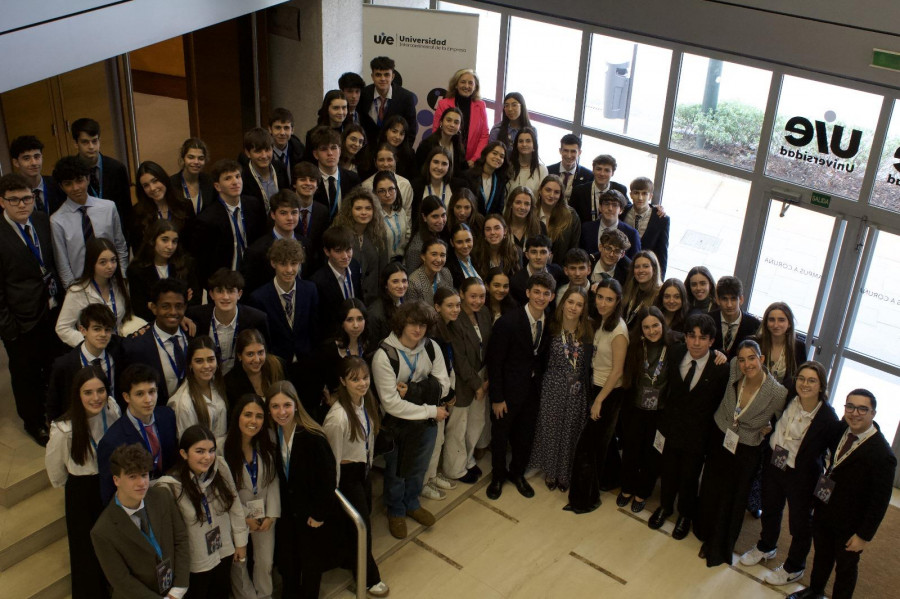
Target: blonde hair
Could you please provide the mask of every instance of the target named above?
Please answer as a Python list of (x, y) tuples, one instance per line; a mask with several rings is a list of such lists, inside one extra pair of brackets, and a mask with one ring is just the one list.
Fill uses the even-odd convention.
[(384, 223), (384, 214), (380, 202), (371, 190), (358, 188), (351, 192), (342, 200), (332, 226), (342, 226), (346, 227), (355, 233), (356, 229), (352, 214), (353, 205), (359, 200), (367, 200), (371, 203), (373, 211), (372, 219), (365, 229), (364, 235), (369, 238), (375, 246), (377, 250), (382, 251), (386, 249), (386, 227)]
[(480, 81), (474, 69), (468, 68), (457, 70), (449, 80), (446, 98), (455, 98), (457, 94), (457, 88), (459, 81), (463, 75), (470, 74), (473, 76), (475, 83), (475, 87), (471, 97), (472, 101), (477, 101), (481, 100), (480, 91)]
[(311, 433), (317, 434), (324, 437), (325, 435), (323, 428), (306, 412), (300, 400), (296, 389), (292, 383), (285, 380), (272, 383), (266, 391), (265, 396), (267, 408), (273, 397), (280, 394), (284, 395), (293, 401), (295, 409), (295, 423)]

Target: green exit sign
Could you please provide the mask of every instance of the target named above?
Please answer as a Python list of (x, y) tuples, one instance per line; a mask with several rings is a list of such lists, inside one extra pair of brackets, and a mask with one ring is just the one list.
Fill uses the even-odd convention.
[(900, 71), (900, 52), (878, 49), (874, 49), (873, 52), (872, 66), (874, 67), (897, 71)]
[(827, 208), (830, 206), (831, 196), (821, 193), (813, 192), (811, 196), (811, 204), (825, 208)]

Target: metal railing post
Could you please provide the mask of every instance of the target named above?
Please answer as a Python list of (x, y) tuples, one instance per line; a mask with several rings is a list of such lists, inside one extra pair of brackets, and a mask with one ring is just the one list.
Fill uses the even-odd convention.
[(367, 595), (366, 579), (367, 575), (366, 568), (366, 538), (367, 530), (366, 525), (362, 517), (349, 501), (339, 490), (335, 489), (335, 493), (343, 509), (346, 513), (354, 522), (357, 532), (357, 550), (356, 595), (357, 599), (366, 599)]

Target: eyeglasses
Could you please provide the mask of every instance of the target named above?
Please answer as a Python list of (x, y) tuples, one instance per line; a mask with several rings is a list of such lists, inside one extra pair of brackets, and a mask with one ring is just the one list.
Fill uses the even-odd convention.
[(390, 188), (385, 188), (377, 189), (376, 191), (377, 195), (383, 196), (387, 196), (392, 195), (397, 192), (397, 188), (395, 187), (388, 187)]
[(852, 404), (848, 403), (844, 405), (845, 413), (850, 414), (854, 412), (860, 415), (865, 415), (869, 413), (870, 409), (868, 406), (859, 406)]
[(625, 253), (626, 250), (615, 247), (608, 245), (601, 245), (600, 248), (603, 251), (609, 254), (616, 255), (621, 255)]
[(4, 201), (8, 202), (11, 206), (16, 207), (22, 204), (29, 205), (35, 201), (34, 195), (31, 195), (26, 197), (3, 197)]

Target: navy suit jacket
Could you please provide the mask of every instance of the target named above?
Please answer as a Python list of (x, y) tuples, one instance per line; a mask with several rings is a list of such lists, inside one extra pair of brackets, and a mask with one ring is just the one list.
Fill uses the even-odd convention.
[[(238, 306), (237, 325), (237, 333), (250, 329), (256, 329), (261, 333), (268, 343), (270, 339), (269, 334), (268, 321), (266, 313), (248, 305), (242, 304)], [(196, 325), (196, 336), (206, 335), (211, 336), (211, 323), (215, 306), (211, 302), (203, 305), (189, 307), (186, 314)]]
[[(398, 85), (393, 85), (390, 99), (387, 104), (383, 117), (385, 121), (391, 116), (396, 115), (402, 116), (406, 121), (408, 126), (407, 139), (412, 141), (417, 139), (418, 124), (416, 118), (416, 98), (413, 93)], [(374, 100), (375, 92), (374, 84), (369, 84), (362, 90), (356, 110), (359, 114), (370, 118), (360, 119), (360, 123), (366, 130), (367, 139), (376, 140), (382, 127), (369, 117), (369, 112)]]
[(326, 229), (330, 226), (331, 218), (327, 205), (313, 200), (311, 207), (311, 215), (307, 229), (304, 235), (302, 220), (302, 208), (301, 217), (294, 235), (300, 240), (304, 247), (306, 258), (301, 271), (302, 275), (307, 277), (321, 266), (325, 260), (322, 250), (322, 237)]
[[(520, 305), (524, 306), (528, 301), (526, 293), (527, 283), (530, 277), (527, 267), (522, 267), (510, 280), (510, 294)], [(562, 285), (567, 283), (567, 278), (559, 265), (551, 263), (547, 263), (547, 272), (556, 280), (557, 289)], [(557, 302), (561, 298), (557, 297), (548, 305), (547, 312), (551, 314)]]
[[(46, 411), (49, 421), (55, 420), (68, 410), (71, 394), (71, 383), (76, 373), (84, 366), (82, 362), (82, 343), (54, 360), (51, 372), (46, 402)], [(117, 382), (116, 374), (122, 353), (122, 338), (113, 334), (106, 350), (112, 360), (113, 378), (113, 385)], [(113, 389), (113, 393), (120, 406), (124, 410), (125, 406)]]
[(549, 332), (550, 318), (545, 315), (542, 335), (537, 354), (533, 351), (533, 342), (530, 322), (525, 312), (526, 307), (520, 307), (501, 316), (494, 325), (486, 354), (488, 377), (491, 383), (490, 400), (494, 403), (520, 404), (532, 398), (537, 399), (540, 390), (541, 372), (544, 362), (543, 357), (549, 347), (551, 336)]
[[(148, 330), (136, 337), (128, 337), (123, 339), (122, 356), (117, 362), (116, 375), (117, 379), (123, 370), (129, 365), (137, 363), (145, 364), (153, 368), (158, 375), (157, 385), (158, 389), (158, 405), (167, 405), (169, 398), (169, 394), (165, 380), (162, 364), (159, 354), (157, 342), (151, 330)], [(117, 389), (118, 397), (116, 398), (120, 405), (124, 405), (124, 400), (121, 394), (121, 389)]]
[(294, 299), (294, 312), (293, 327), (290, 326), (281, 303), (280, 292), (276, 289), (274, 281), (270, 281), (252, 293), (250, 303), (268, 316), (270, 340), (269, 351), (285, 360), (288, 364), (292, 363), (296, 355), (298, 361), (311, 353), (317, 333), (317, 319), (319, 315), (319, 294), (314, 283), (297, 278)]
[[(43, 200), (45, 207), (43, 211), (48, 216), (55, 212), (67, 199), (66, 195), (60, 189), (52, 176), (42, 176), (44, 197)], [(36, 204), (35, 211), (38, 211)]]
[(102, 166), (102, 195), (91, 193), (89, 194), (113, 201), (116, 205), (120, 221), (124, 226), (132, 222), (133, 206), (131, 196), (130, 183), (127, 169), (123, 163), (108, 156), (101, 154)]
[[(668, 215), (664, 217), (660, 217), (654, 205), (650, 209), (650, 218), (647, 227), (641, 237), (641, 249), (653, 251), (657, 257), (660, 265), (661, 277), (664, 281), (667, 266), (670, 224), (670, 218)], [(627, 207), (621, 218), (630, 211), (634, 205)]]
[[(594, 179), (592, 174), (590, 179), (586, 183), (573, 187), (569, 201), (569, 205), (576, 211), (583, 224), (592, 221), (592, 185)], [(628, 202), (628, 189), (623, 185), (614, 181), (610, 181), (610, 190), (616, 190), (622, 193), (627, 202), (625, 210), (630, 207), (630, 202)]]
[[(201, 172), (198, 177), (199, 181), (201, 200), (200, 212), (217, 199), (217, 194), (211, 178), (206, 172)], [(171, 188), (178, 198), (183, 199), (191, 203), (196, 213), (196, 205), (195, 207), (196, 197), (192, 200), (188, 200), (184, 192), (184, 185), (182, 177), (182, 170), (170, 176)]]
[[(353, 189), (359, 185), (361, 181), (358, 174), (343, 168), (339, 167), (339, 176), (336, 184), (340, 184), (340, 195), (342, 199), (348, 195)], [(340, 207), (334, 207), (328, 196), (327, 186), (320, 176), (317, 189), (313, 198), (315, 202), (317, 202), (326, 207), (328, 215), (328, 225), (332, 220), (332, 208), (335, 215)]]
[[(249, 196), (257, 198), (261, 203), (263, 200), (263, 192), (250, 170), (251, 166), (248, 160), (243, 166), (242, 174), (243, 186), (243, 194)], [(291, 189), (290, 180), (285, 170), (276, 166), (275, 170), (276, 176), (276, 185), (278, 190), (287, 189)], [(276, 163), (273, 158), (273, 165)]]
[[(100, 482), (102, 503), (106, 505), (114, 494), (116, 489), (112, 479), (109, 460), (112, 453), (116, 448), (124, 445), (139, 444), (143, 447), (148, 449), (141, 434), (135, 427), (127, 415), (123, 413), (122, 417), (110, 426), (98, 445), (97, 452), (98, 467)], [(178, 455), (178, 444), (175, 413), (158, 399), (154, 414), (161, 450), (159, 468), (150, 474), (152, 479), (158, 478), (174, 465)]]
[[(575, 187), (586, 183), (591, 183), (593, 180), (593, 172), (589, 169), (578, 164), (572, 181), (572, 188), (574, 193)], [(561, 162), (559, 162), (548, 166), (548, 174), (553, 174), (562, 177), (560, 174), (561, 170)]]
[[(329, 265), (326, 263), (315, 272), (310, 278), (317, 288), (319, 304), (319, 332), (322, 339), (333, 336), (337, 331), (342, 303), (345, 299), (343, 292), (334, 275)], [(362, 299), (361, 267), (357, 259), (352, 259), (348, 268), (351, 274), (351, 282), (353, 286), (354, 297)]]
[(715, 310), (709, 313), (715, 322), (717, 331), (716, 335), (712, 348), (720, 350), (727, 355), (729, 360), (735, 356), (737, 348), (741, 341), (756, 334), (760, 326), (760, 320), (746, 312), (742, 311), (742, 316), (740, 324), (736, 331), (734, 340), (729, 351), (724, 351), (724, 341), (721, 317), (721, 310)]
[[(598, 253), (598, 241), (600, 232), (602, 225), (602, 220), (582, 222), (582, 229), (581, 238), (579, 246), (590, 254)], [(629, 259), (633, 260), (634, 256), (642, 249), (642, 243), (636, 229), (619, 220), (617, 228), (625, 234), (632, 246), (627, 250), (625, 254)]]

